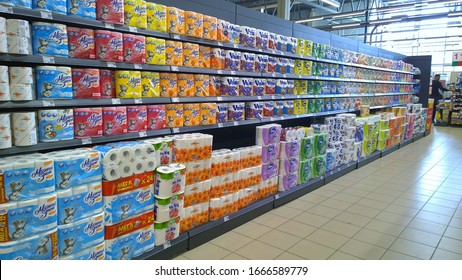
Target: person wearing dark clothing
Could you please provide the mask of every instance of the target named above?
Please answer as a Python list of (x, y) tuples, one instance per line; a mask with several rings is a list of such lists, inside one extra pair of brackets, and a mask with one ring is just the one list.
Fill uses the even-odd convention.
[(434, 77), (434, 79), (432, 81), (432, 91), (430, 95), (430, 98), (434, 99), (433, 116), (433, 122), (435, 122), (435, 121), (437, 106), (438, 105), (440, 100), (444, 98), (440, 92), (441, 91), (449, 91), (449, 90), (443, 87), (440, 81), (440, 74), (436, 74)]

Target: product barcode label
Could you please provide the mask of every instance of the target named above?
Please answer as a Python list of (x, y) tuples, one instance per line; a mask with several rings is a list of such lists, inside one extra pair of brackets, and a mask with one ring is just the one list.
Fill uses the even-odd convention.
[(7, 13), (13, 13), (13, 11), (12, 7), (8, 7), (2, 6), (0, 4), (0, 12)]
[(171, 97), (172, 102), (175, 102), (176, 103), (180, 101), (180, 99), (176, 97), (172, 98)]
[(114, 62), (107, 62), (107, 67), (114, 68), (116, 68), (116, 63)]
[(287, 74), (285, 74), (281, 75), (285, 78), (287, 77)]
[(275, 50), (271, 50), (271, 51), (274, 55), (276, 52)]
[(171, 243), (172, 242), (168, 241), (167, 242), (163, 244), (163, 248), (166, 249), (170, 247), (171, 247)]
[(174, 39), (180, 40), (180, 35), (176, 34), (171, 35), (173, 36), (173, 40)]
[(82, 145), (85, 145), (92, 144), (92, 139), (90, 138), (83, 138), (82, 141)]
[(42, 103), (43, 101), (43, 106), (46, 107), (54, 107), (55, 105), (54, 100), (43, 100)]
[(273, 77), (276, 77), (276, 74), (275, 73), (271, 73), (272, 78)]
[(46, 19), (53, 19), (52, 13), (47, 11), (42, 11), (40, 12), (41, 18)]
[(140, 131), (139, 133), (139, 137), (147, 137), (147, 132), (145, 131)]
[(109, 29), (114, 29), (114, 25), (111, 23), (104, 23), (104, 26)]
[(173, 133), (179, 133), (180, 131), (180, 129), (178, 128), (174, 128), (172, 129)]
[(121, 100), (118, 98), (114, 98), (113, 100), (112, 98), (112, 103), (113, 105), (117, 105), (121, 104)]
[(230, 221), (229, 220), (229, 216), (226, 216), (223, 218), (224, 222)]
[(261, 96), (257, 96), (257, 99), (260, 100), (263, 98)]
[(280, 117), (281, 120), (285, 120), (285, 117), (283, 116)]
[(271, 99), (275, 100), (273, 99), (275, 99), (277, 98), (273, 95), (272, 94)]
[(55, 58), (50, 56), (43, 56), (42, 58), (44, 63), (49, 64), (55, 64)]
[(129, 26), (129, 31), (132, 32), (138, 32), (137, 27)]
[(257, 50), (260, 52), (264, 52), (263, 51), (261, 48)]
[(135, 98), (134, 101), (135, 104), (142, 104), (143, 102), (144, 101), (140, 98)]
[(143, 68), (141, 64), (134, 64), (134, 68), (137, 69), (142, 69)]
[(179, 70), (178, 66), (171, 66), (171, 70), (174, 71), (179, 71)]

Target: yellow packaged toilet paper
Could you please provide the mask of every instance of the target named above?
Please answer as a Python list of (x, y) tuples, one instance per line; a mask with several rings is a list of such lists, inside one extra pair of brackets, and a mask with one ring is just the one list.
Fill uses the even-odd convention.
[(142, 87), (141, 84), (141, 71), (116, 71), (115, 75), (116, 85), (116, 96), (119, 98), (141, 98)]
[(152, 37), (146, 37), (146, 63), (148, 64), (165, 65), (166, 63), (166, 51), (165, 40)]
[(124, 3), (124, 16), (125, 14), (124, 21), (125, 25), (142, 28), (147, 28), (147, 20), (146, 1), (140, 0), (125, 0)]
[(157, 4), (155, 3), (147, 2), (147, 28), (151, 30), (154, 30), (162, 32), (167, 32), (167, 7), (164, 5)]
[(142, 97), (145, 98), (160, 97), (160, 77), (159, 73), (155, 72), (143, 71), (141, 74), (142, 93)]

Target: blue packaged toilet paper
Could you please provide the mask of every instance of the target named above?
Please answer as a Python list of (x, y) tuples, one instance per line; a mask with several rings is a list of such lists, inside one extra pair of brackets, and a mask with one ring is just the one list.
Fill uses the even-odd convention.
[(57, 56), (68, 57), (68, 44), (67, 29), (65, 25), (59, 24), (54, 24), (42, 22), (32, 22), (32, 37), (33, 55), (42, 55)]

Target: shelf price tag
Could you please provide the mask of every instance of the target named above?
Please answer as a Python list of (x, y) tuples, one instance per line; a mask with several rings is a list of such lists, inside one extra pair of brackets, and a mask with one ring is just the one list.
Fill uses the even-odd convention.
[(82, 145), (85, 145), (92, 144), (92, 139), (90, 138), (83, 138), (82, 141)]
[(105, 22), (104, 25), (106, 28), (110, 29), (114, 29), (114, 24)]
[(281, 120), (285, 120), (285, 117), (283, 116), (280, 117)]
[(271, 99), (275, 100), (273, 99), (275, 99), (277, 98), (273, 95), (272, 94)]
[(43, 106), (46, 107), (54, 107), (55, 105), (54, 100), (42, 100)]
[(279, 199), (280, 197), (279, 193), (278, 195), (277, 193), (275, 196), (275, 199)]
[(276, 54), (276, 50), (272, 49), (271, 52), (274, 54)]
[(113, 98), (112, 100), (112, 104), (115, 105), (120, 105), (121, 104), (121, 100), (118, 98)]
[(107, 62), (107, 67), (114, 68), (116, 68), (116, 63), (114, 62)]
[(172, 34), (173, 39), (180, 40), (180, 35), (176, 34)]
[(257, 96), (257, 99), (260, 100), (262, 99), (262, 96)]
[(223, 71), (221, 70), (217, 70), (217, 74), (223, 74)]
[(277, 120), (277, 118), (271, 117), (270, 116), (270, 121), (273, 122)]
[(218, 98), (217, 96), (217, 101), (223, 101), (223, 97), (219, 96)]
[(174, 133), (179, 133), (180, 131), (180, 129), (178, 128), (173, 128), (172, 131)]
[(43, 63), (50, 64), (55, 64), (55, 58), (51, 56), (43, 56), (42, 59), (43, 59)]
[(138, 32), (137, 27), (129, 26), (129, 31), (132, 32)]
[(134, 68), (137, 69), (143, 69), (143, 66), (140, 64), (134, 64)]
[(276, 77), (276, 74), (275, 73), (271, 73), (272, 78), (273, 77)]
[(178, 66), (171, 66), (171, 70), (173, 71), (177, 71), (175, 72), (179, 71), (179, 70)]
[(235, 48), (238, 48), (240, 46), (237, 44), (233, 44), (234, 49)]
[(147, 132), (145, 131), (140, 131), (139, 133), (139, 137), (147, 137)]
[(144, 101), (140, 98), (135, 98), (134, 101), (135, 104), (142, 104), (143, 102)]
[(52, 13), (47, 11), (40, 11), (40, 15), (42, 19), (53, 19)]
[(234, 126), (238, 126), (239, 124), (239, 122), (237, 121), (235, 121), (233, 122)]
[(163, 245), (164, 250), (170, 248), (171, 247), (171, 243), (170, 240), (165, 243)]
[(5, 13), (13, 13), (13, 9), (12, 7), (8, 7), (2, 6), (0, 4), (0, 12)]
[(258, 51), (259, 52), (263, 52), (263, 49), (259, 48)]
[(231, 75), (236, 75), (236, 71), (231, 71)]
[(223, 46), (223, 43), (219, 41), (217, 43), (218, 46)]
[(223, 128), (223, 123), (218, 123), (218, 128)]
[(172, 102), (176, 103), (180, 102), (180, 99), (178, 97), (174, 97), (170, 99), (172, 100)]
[(226, 216), (223, 218), (224, 222), (228, 222), (229, 220), (229, 216)]

